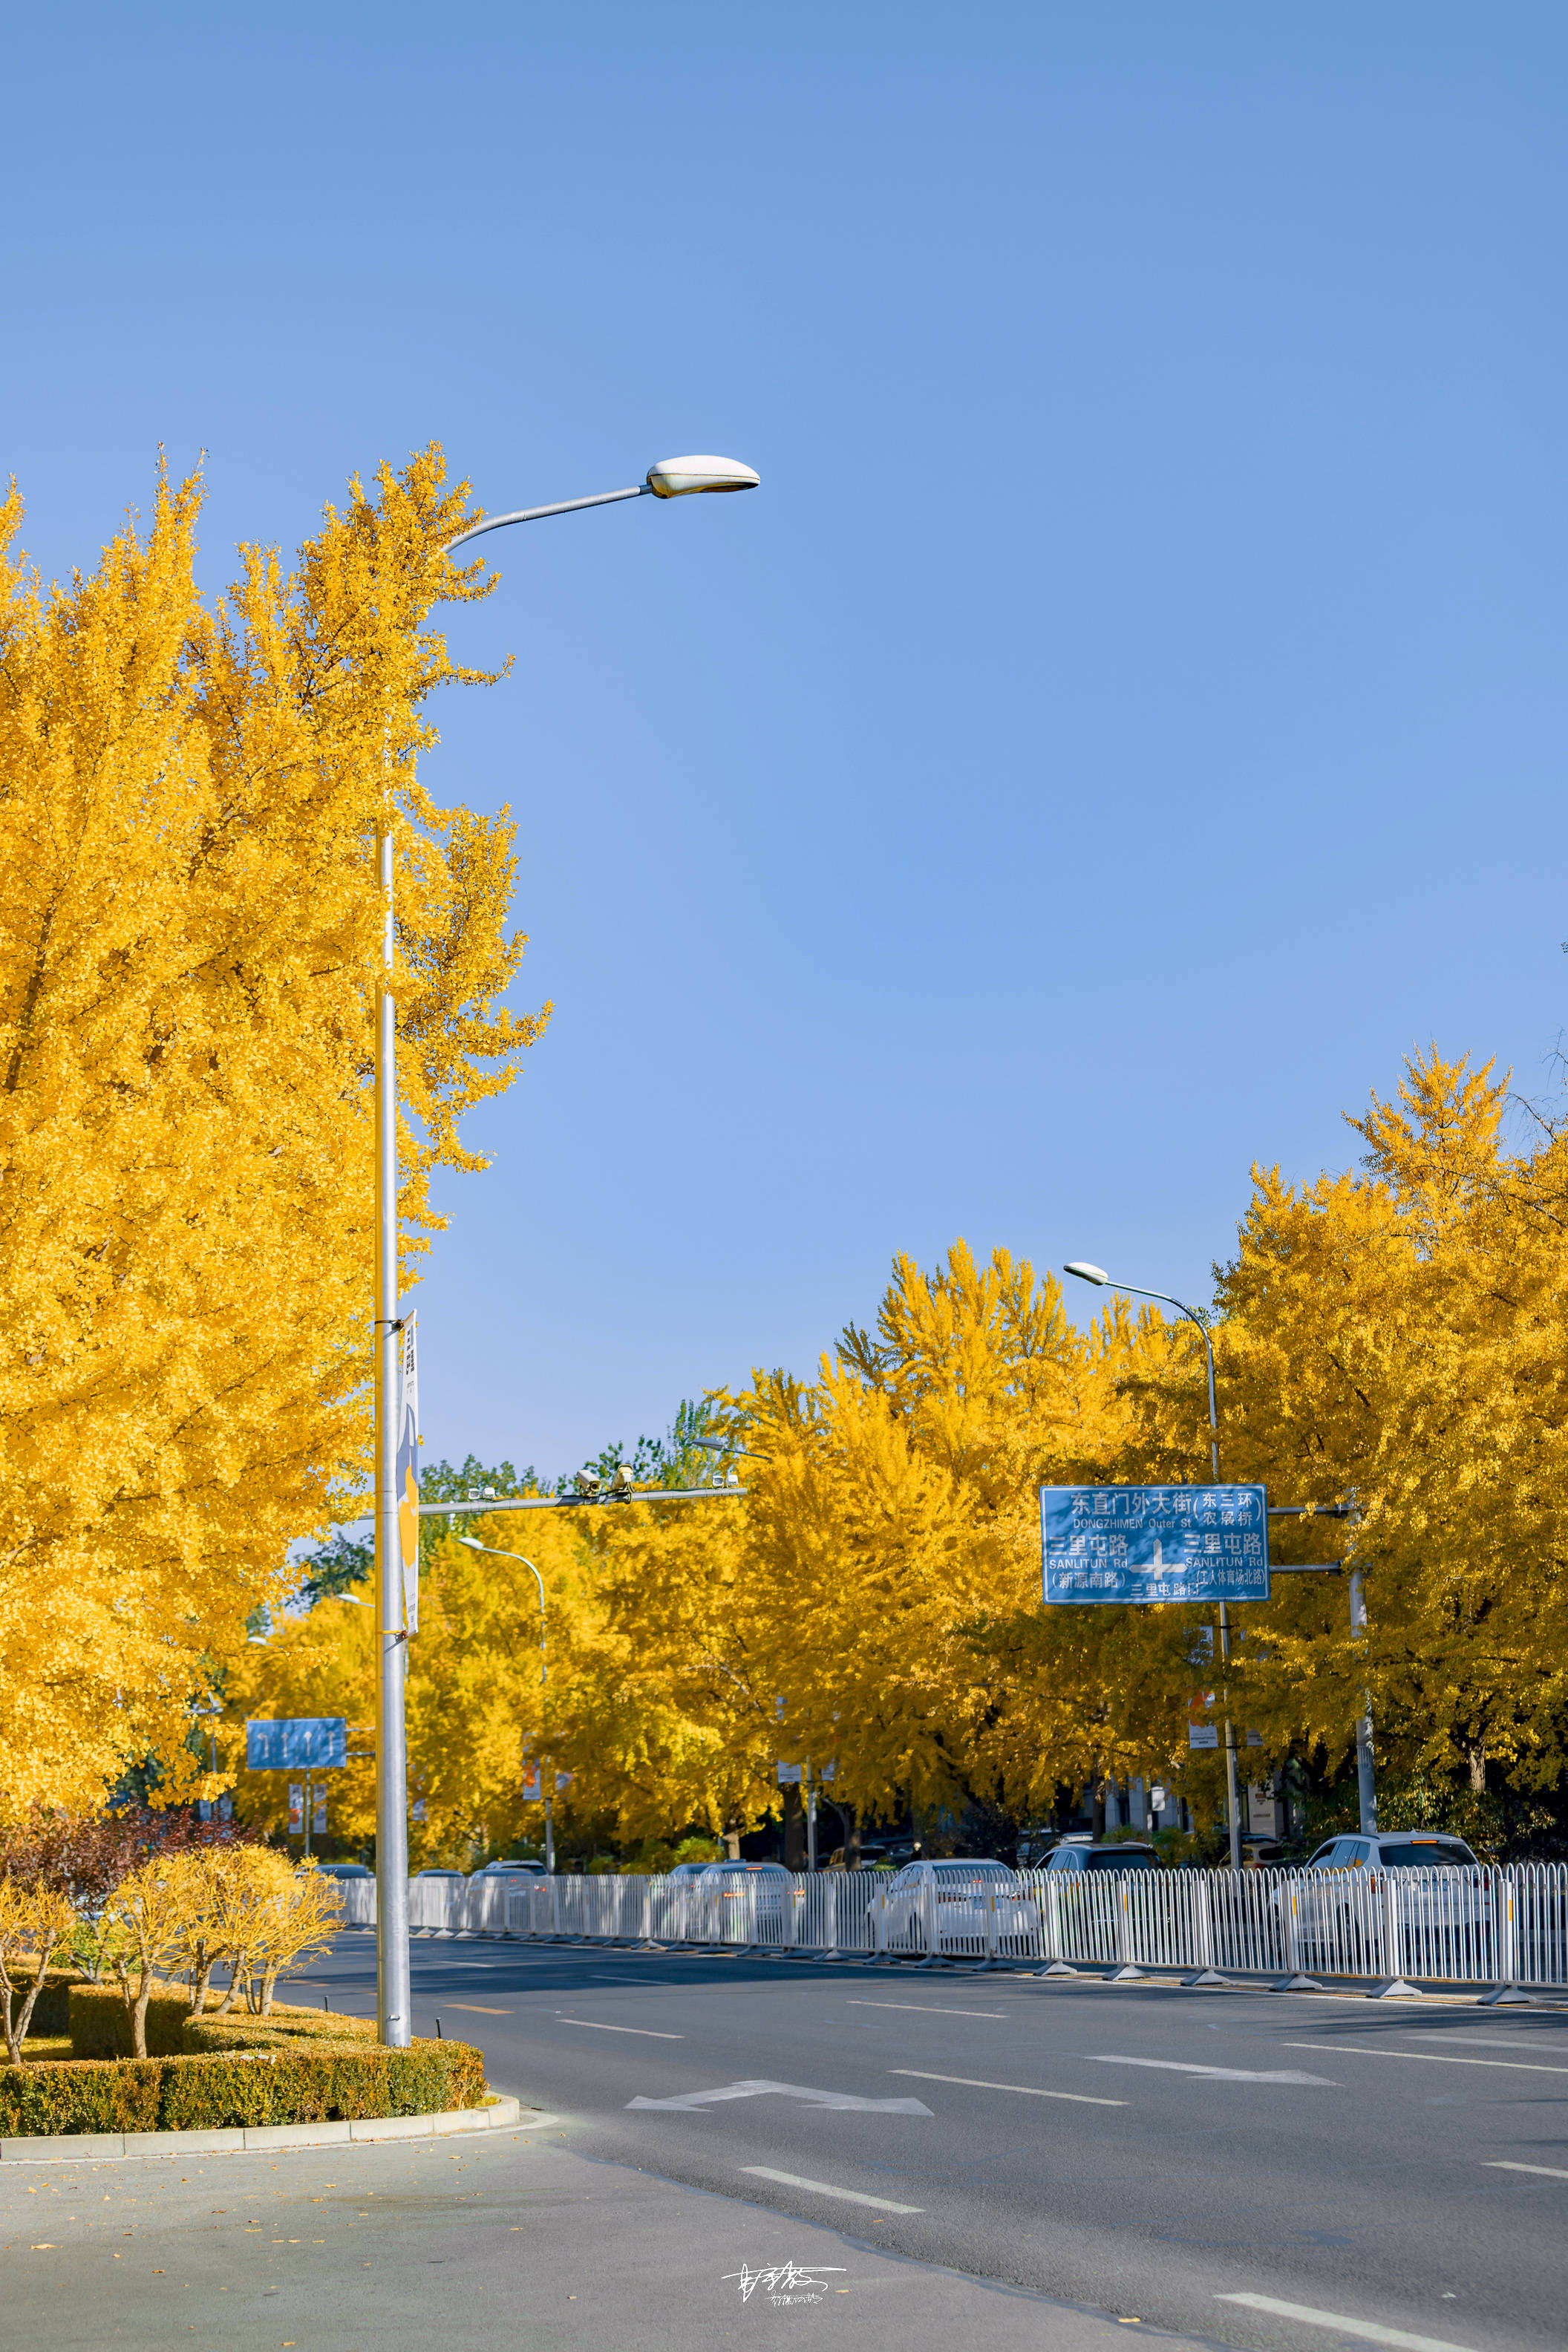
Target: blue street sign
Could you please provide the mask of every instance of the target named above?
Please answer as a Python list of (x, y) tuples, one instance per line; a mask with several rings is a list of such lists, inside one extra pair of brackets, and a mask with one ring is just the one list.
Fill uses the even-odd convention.
[(346, 1763), (346, 1717), (317, 1718), (248, 1719), (247, 1723), (247, 1769), (258, 1769), (342, 1767)]
[(1215, 1485), (1040, 1488), (1045, 1601), (1060, 1603), (1267, 1601), (1268, 1593), (1267, 1494), (1263, 1486)]

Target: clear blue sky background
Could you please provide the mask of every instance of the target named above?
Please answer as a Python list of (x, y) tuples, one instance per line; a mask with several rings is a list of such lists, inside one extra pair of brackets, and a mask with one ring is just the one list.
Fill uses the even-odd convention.
[(160, 442), (180, 469), (208, 453), (204, 572), (217, 587), (242, 535), (295, 545), (349, 474), (437, 436), (491, 509), (623, 485), (664, 454), (716, 448), (760, 468), (760, 494), (579, 515), (492, 542), (503, 585), (453, 631), (461, 655), (518, 659), (504, 686), (443, 704), (432, 787), (520, 815), (525, 1002), (558, 1007), (515, 1092), (477, 1124), (494, 1170), (443, 1188), (453, 1222), (419, 1297), (427, 1448), (562, 1466), (668, 1422), (679, 1397), (776, 1362), (807, 1373), (845, 1319), (872, 1313), (895, 1249), (932, 1263), (958, 1235), (1205, 1297), (1261, 1160), (1304, 1178), (1354, 1157), (1342, 1118), (1424, 1042), (1501, 1061), (1539, 1093), (1563, 1007), (1565, 16), (1552, 5), (1064, 6), (311, 5), (262, 10), (84, 6), (7, 16), (8, 216), (0, 411), (44, 571), (89, 562), (126, 504), (146, 501)]

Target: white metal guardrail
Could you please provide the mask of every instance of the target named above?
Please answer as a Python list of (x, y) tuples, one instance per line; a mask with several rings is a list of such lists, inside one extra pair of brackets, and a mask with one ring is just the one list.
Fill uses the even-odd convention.
[[(412, 1880), (410, 1926), (440, 1933), (680, 1944), (910, 1960), (1121, 1966), (1551, 1987), (1568, 1987), (1568, 1865), (1521, 1864), (1500, 1869), (1181, 1871), (925, 1873), (907, 1886), (882, 1872), (757, 1874), (736, 1883), (620, 1875)], [(345, 1925), (374, 1924), (374, 1881), (342, 1881)]]

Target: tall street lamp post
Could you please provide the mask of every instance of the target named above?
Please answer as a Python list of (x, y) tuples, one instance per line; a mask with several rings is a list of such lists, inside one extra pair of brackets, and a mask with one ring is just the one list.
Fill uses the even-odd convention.
[[(377, 1010), (375, 1072), (376, 1255), (375, 1304), (375, 1536), (378, 1645), (376, 1836), (378, 2032), (384, 2045), (405, 2048), (411, 2040), (411, 1980), (409, 1954), (405, 1731), (406, 1633), (395, 1485), (399, 1297), (396, 1196), (395, 1004), (391, 986), (395, 962), (394, 850), (390, 827), (378, 841), (378, 868), (383, 904), (383, 977)], [(638, 486), (500, 515), (480, 522), (448, 542), (448, 552), (491, 530), (647, 495), (663, 500), (699, 493), (734, 492), (760, 486), (756, 472), (734, 460), (699, 454), (658, 462)]]
[(544, 1811), (547, 1876), (555, 1874), (551, 1786), (547, 1769), (545, 1716), (547, 1704), (546, 1603), (542, 1574), (528, 1558), (496, 1547), (485, 1545), (469, 1537), (459, 1535), (457, 1539), (467, 1548), (519, 1561), (533, 1573), (538, 1590), (541, 1613), (540, 1645), (542, 1702), (540, 1773)]
[[(1120, 1293), (1142, 1297), (1173, 1306), (1199, 1330), (1205, 1349), (1212, 1474), (1216, 1486), (1221, 1480), (1213, 1348), (1206, 1324), (1194, 1308), (1169, 1295), (1116, 1282), (1101, 1268), (1084, 1262), (1068, 1262), (1063, 1270), (1097, 1286), (1110, 1286)], [(1240, 1829), (1236, 1749), (1233, 1727), (1227, 1711), (1224, 1726), (1231, 1868), (1240, 1868)], [(1222, 1661), (1228, 1662), (1230, 1653), (1227, 1607), (1223, 1599), (1219, 1601), (1219, 1627)]]

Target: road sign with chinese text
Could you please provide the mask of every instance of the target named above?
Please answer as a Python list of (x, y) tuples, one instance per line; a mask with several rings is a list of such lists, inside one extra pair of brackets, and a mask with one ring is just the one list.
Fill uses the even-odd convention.
[(346, 1717), (250, 1719), (247, 1722), (247, 1769), (258, 1769), (342, 1767), (346, 1761)]
[(1263, 1486), (1209, 1485), (1040, 1488), (1045, 1601), (1065, 1603), (1266, 1601), (1268, 1597), (1267, 1495)]

